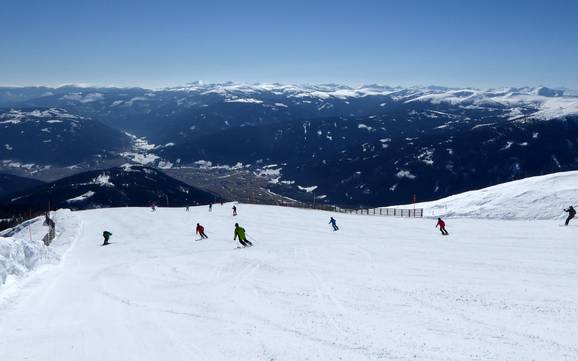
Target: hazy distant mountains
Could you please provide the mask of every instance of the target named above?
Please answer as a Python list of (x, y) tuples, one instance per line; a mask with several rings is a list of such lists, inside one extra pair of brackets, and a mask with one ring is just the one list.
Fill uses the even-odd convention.
[[(340, 85), (220, 84), (193, 83), (183, 87), (158, 90), (134, 88), (88, 88), (69, 86), (57, 88), (0, 88), (0, 104), (5, 110), (0, 113), (0, 162), (71, 165), (90, 158), (119, 156), (146, 164), (178, 167), (200, 161), (232, 165), (239, 162), (259, 167), (271, 180), (271, 186), (275, 191), (301, 199), (312, 199), (313, 189), (318, 200), (335, 203), (376, 205), (407, 202), (415, 193), (420, 201), (527, 176), (578, 168), (578, 96), (570, 91), (545, 88), (511, 88), (487, 90), (422, 87), (405, 88), (371, 85), (355, 88)], [(125, 130), (139, 137), (146, 136), (151, 145), (126, 135)], [(23, 146), (29, 137), (34, 147)]]
[(49, 203), (54, 209), (61, 208), (82, 209), (108, 207), (141, 206), (149, 206), (153, 203), (160, 206), (181, 206), (205, 204), (221, 201), (220, 197), (200, 190), (178, 181), (155, 169), (139, 166), (128, 166), (95, 171), (85, 172), (56, 181), (12, 193), (8, 196), (0, 197), (0, 205), (7, 209), (46, 209)]
[(106, 156), (107, 152), (118, 152), (130, 146), (130, 138), (120, 131), (109, 127), (97, 121), (57, 108), (6, 108), (0, 110), (0, 163), (22, 165), (26, 168), (26, 164), (57, 165), (65, 166), (99, 157)]
[(39, 181), (33, 179), (4, 174), (0, 174), (0, 198), (4, 197), (4, 196), (18, 192), (32, 189), (43, 184), (43, 182)]

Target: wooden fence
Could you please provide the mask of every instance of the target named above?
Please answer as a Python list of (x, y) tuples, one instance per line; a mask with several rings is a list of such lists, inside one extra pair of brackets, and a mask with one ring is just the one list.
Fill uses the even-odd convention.
[(346, 209), (343, 213), (350, 213), (363, 215), (380, 216), (402, 217), (411, 218), (423, 218), (423, 209), (413, 209), (391, 208), (374, 208), (372, 209), (356, 209), (354, 210), (350, 209)]
[(333, 212), (349, 214), (366, 215), (375, 216), (394, 217), (417, 218), (423, 218), (423, 209), (419, 208), (414, 209), (390, 208), (361, 208), (357, 209), (340, 207), (326, 204), (313, 204), (293, 202), (280, 202), (276, 204), (280, 206), (299, 208), (323, 210)]

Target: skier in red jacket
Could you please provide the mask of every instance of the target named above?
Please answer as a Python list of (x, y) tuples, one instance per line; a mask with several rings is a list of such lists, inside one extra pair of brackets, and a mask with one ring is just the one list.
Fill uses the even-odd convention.
[(204, 227), (198, 223), (197, 222), (196, 233), (200, 235), (202, 239), (205, 239), (209, 237), (204, 233)]
[(438, 221), (436, 225), (436, 229), (439, 225), (440, 230), (442, 234), (443, 235), (447, 235), (449, 234), (445, 228), (445, 222), (440, 218), (438, 218)]

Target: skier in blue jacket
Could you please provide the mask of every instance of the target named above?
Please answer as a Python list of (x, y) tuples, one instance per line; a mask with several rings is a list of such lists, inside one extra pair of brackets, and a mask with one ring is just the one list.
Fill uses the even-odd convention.
[(335, 231), (339, 230), (339, 228), (336, 224), (336, 220), (332, 217), (330, 217), (330, 221), (329, 224), (331, 224), (333, 228), (333, 231)]

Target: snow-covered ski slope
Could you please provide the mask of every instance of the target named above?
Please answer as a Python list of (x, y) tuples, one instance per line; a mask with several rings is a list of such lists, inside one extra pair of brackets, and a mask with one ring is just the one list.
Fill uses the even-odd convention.
[[(330, 231), (329, 212), (238, 204), (239, 216), (231, 216), (231, 204), (209, 208), (171, 209), (119, 208), (72, 212), (82, 224), (80, 234), (60, 265), (34, 274), (19, 283), (18, 290), (0, 302), (0, 359), (4, 361), (28, 361), (294, 360), (578, 360), (578, 224), (561, 228), (558, 221), (512, 221), (457, 219), (446, 222), (451, 236), (440, 236), (432, 219), (406, 219), (335, 214), (340, 231)], [(232, 238), (235, 221), (244, 226), (255, 247), (237, 250)], [(210, 239), (199, 241), (193, 233), (197, 221), (204, 225)], [(112, 231), (112, 246), (100, 247), (102, 230)]]
[(541, 176), (531, 177), (478, 190), (462, 193), (438, 200), (429, 202), (417, 203), (415, 208), (424, 208), (424, 217), (435, 217), (439, 216), (454, 217), (507, 219), (547, 219), (566, 218), (563, 209), (572, 204), (575, 208), (578, 204), (578, 171), (568, 171)]

